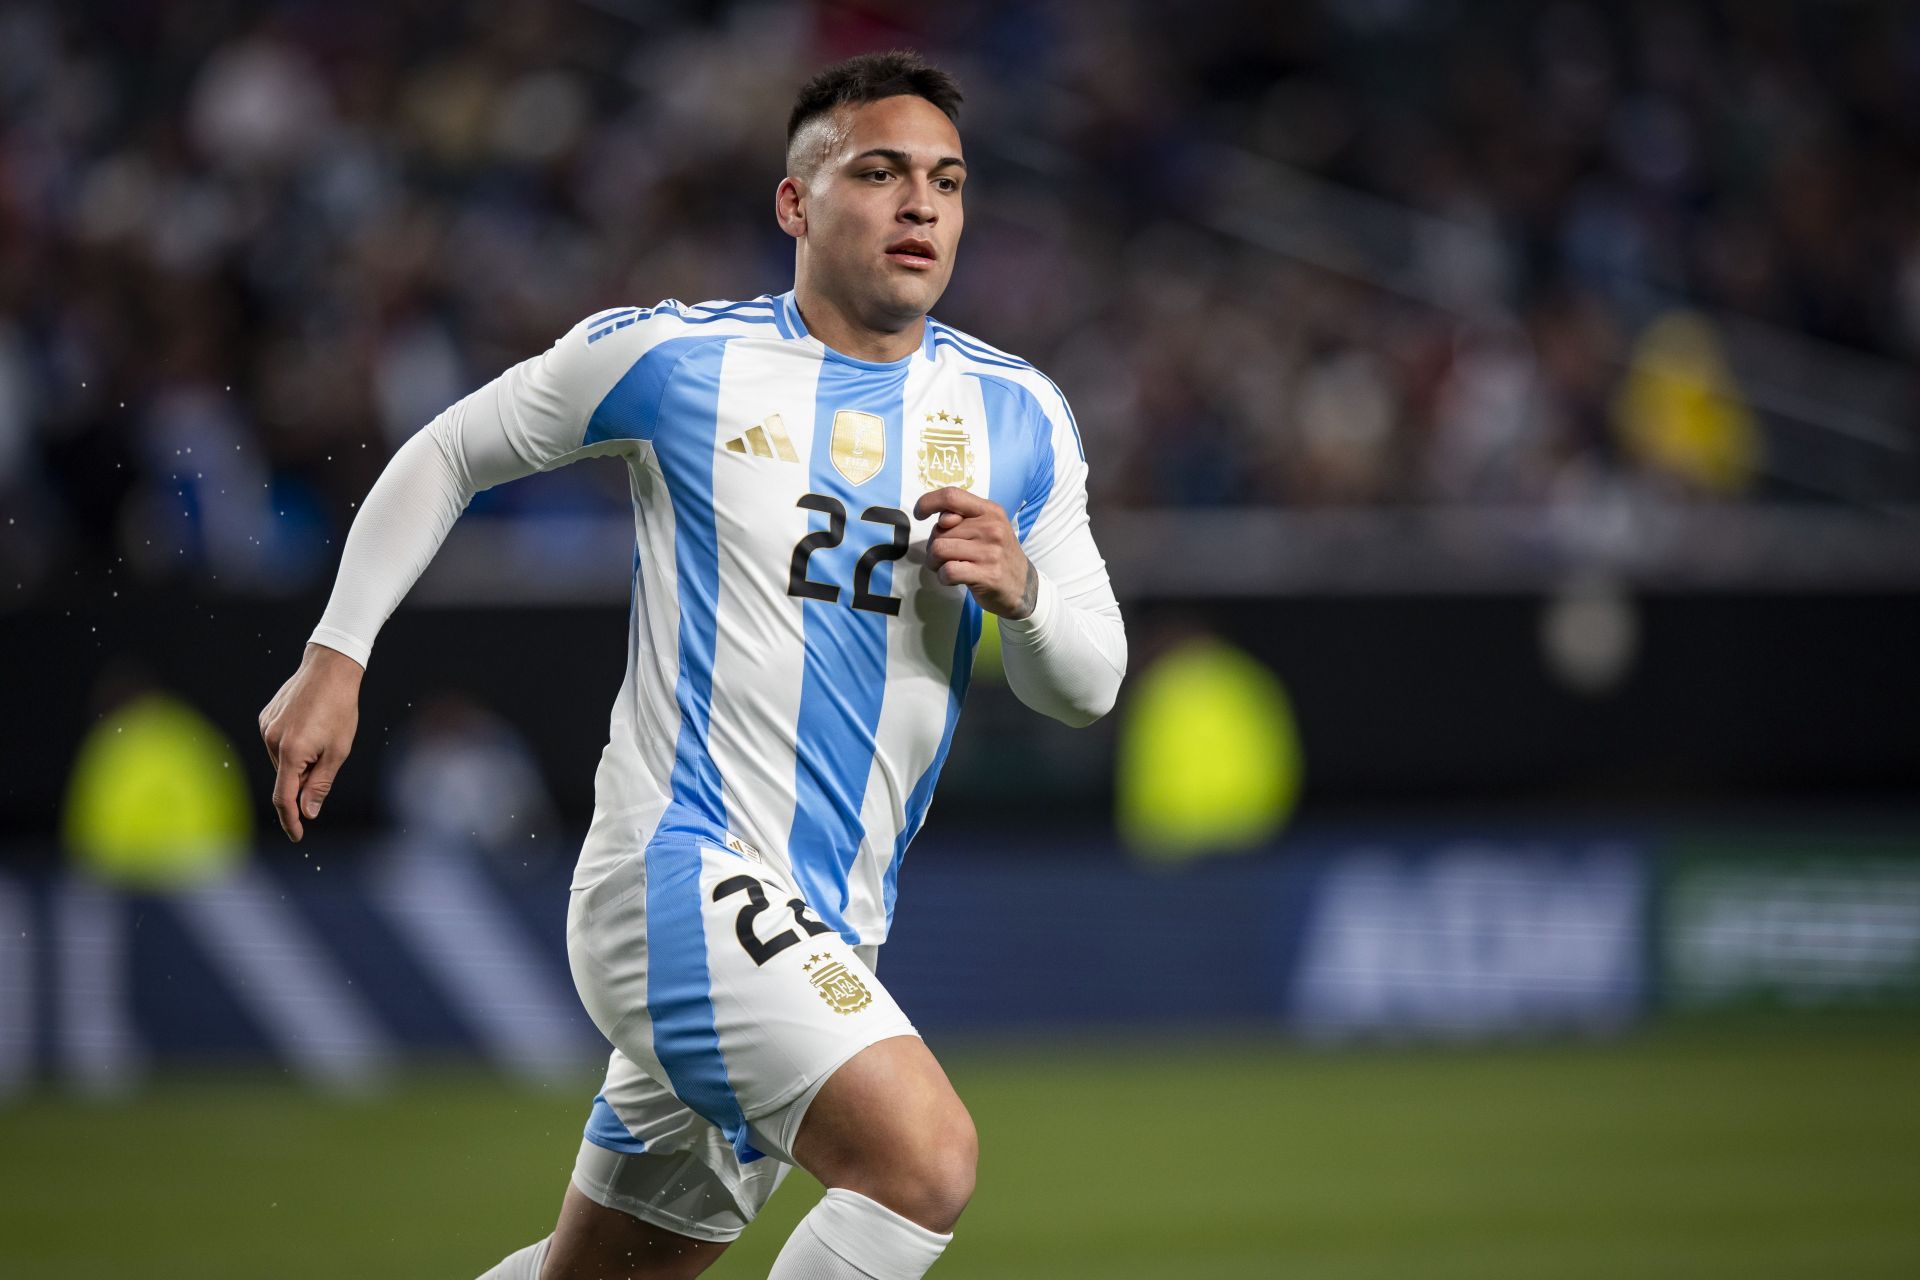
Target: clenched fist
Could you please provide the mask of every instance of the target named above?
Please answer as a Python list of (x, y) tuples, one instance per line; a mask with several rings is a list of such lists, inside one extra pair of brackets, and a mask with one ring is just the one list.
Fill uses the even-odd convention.
[(923, 519), (940, 512), (928, 545), (928, 565), (944, 584), (967, 586), (984, 610), (1015, 620), (1029, 617), (1035, 607), (1040, 578), (1020, 546), (1017, 534), (1003, 507), (962, 488), (948, 487), (927, 492), (915, 503), (914, 516)]

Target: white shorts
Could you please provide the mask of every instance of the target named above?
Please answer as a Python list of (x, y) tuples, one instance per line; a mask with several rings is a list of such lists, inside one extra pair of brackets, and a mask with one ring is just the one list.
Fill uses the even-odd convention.
[(593, 1200), (693, 1238), (731, 1241), (758, 1212), (792, 1163), (791, 1149), (807, 1104), (833, 1071), (861, 1050), (883, 1039), (918, 1034), (872, 971), (875, 948), (854, 949), (812, 915), (786, 875), (771, 864), (690, 832), (665, 832), (597, 884), (572, 894), (566, 930), (575, 985), (592, 1019), (614, 1046), (605, 1082), (594, 1102), (572, 1180)]

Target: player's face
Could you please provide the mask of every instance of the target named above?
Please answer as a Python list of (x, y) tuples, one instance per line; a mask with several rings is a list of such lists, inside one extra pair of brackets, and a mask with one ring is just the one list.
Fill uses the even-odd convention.
[(966, 174), (958, 132), (945, 114), (924, 98), (897, 96), (839, 110), (826, 160), (808, 185), (805, 219), (807, 269), (814, 285), (842, 299), (851, 313), (895, 322), (919, 318), (932, 308), (950, 280), (963, 223), (962, 190)]

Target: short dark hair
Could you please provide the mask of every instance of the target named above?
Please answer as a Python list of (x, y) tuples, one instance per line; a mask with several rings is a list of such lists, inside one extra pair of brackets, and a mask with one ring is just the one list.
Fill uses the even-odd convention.
[(932, 103), (956, 124), (963, 95), (953, 75), (927, 64), (915, 50), (898, 49), (857, 55), (820, 71), (801, 88), (789, 118), (787, 133), (789, 148), (802, 127), (813, 119), (843, 105), (865, 103), (900, 95), (918, 96)]

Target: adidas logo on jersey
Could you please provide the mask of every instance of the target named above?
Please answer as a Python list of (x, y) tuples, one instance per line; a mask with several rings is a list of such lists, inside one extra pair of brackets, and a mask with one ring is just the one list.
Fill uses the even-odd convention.
[(767, 417), (763, 423), (750, 427), (743, 435), (726, 441), (724, 446), (727, 451), (761, 457), (774, 458), (788, 462), (797, 462), (797, 456), (786, 431), (780, 414), (776, 413)]

